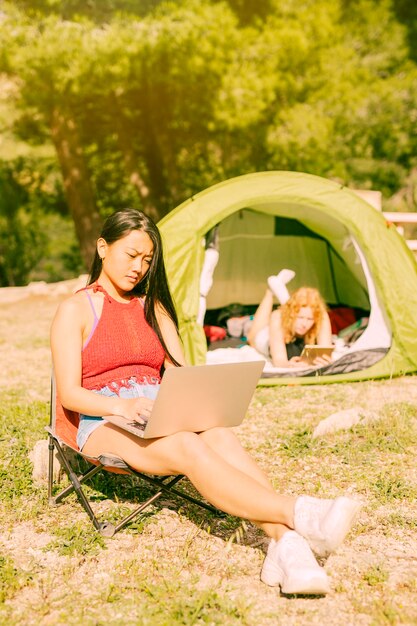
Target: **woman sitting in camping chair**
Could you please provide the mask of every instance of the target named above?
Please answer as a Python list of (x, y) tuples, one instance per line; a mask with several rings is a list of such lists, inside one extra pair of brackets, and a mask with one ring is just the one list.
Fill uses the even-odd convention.
[(231, 429), (215, 428), (202, 433), (182, 432), (155, 439), (142, 439), (105, 421), (106, 415), (115, 414), (140, 421), (149, 416), (158, 389), (163, 368), (182, 366), (185, 362), (178, 333), (177, 319), (166, 278), (160, 234), (155, 224), (139, 210), (127, 209), (113, 213), (106, 221), (98, 241), (88, 286), (60, 304), (52, 325), (51, 342), (58, 394), (63, 407), (81, 414), (77, 440), (79, 447), (86, 456), (96, 457), (105, 452), (114, 454), (139, 471), (160, 475), (184, 474), (210, 503), (227, 513), (250, 520), (262, 528), (271, 539), (260, 577), (267, 585), (280, 586), (284, 593), (325, 594), (329, 589), (327, 575), (317, 562), (312, 550), (318, 555), (327, 555), (338, 547), (346, 535), (360, 506), (356, 501), (343, 497), (330, 500), (305, 496), (293, 497), (277, 494), (266, 476), (241, 446)]
[[(248, 343), (264, 356), (271, 359), (273, 366), (278, 367), (297, 367), (304, 368), (313, 365), (327, 365), (330, 361), (330, 357), (326, 355), (317, 356), (311, 361), (304, 360), (302, 355), (305, 345), (331, 346), (332, 338), (331, 324), (324, 302), (317, 289), (309, 287), (301, 287), (290, 296), (286, 285), (296, 274), (290, 269), (284, 269), (276, 276), (268, 277), (268, 288), (256, 312), (248, 334)], [(274, 294), (281, 305), (278, 309), (274, 309), (273, 302)]]

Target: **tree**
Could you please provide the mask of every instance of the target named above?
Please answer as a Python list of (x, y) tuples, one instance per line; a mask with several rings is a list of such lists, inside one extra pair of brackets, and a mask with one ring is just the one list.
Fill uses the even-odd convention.
[(45, 234), (39, 230), (35, 214), (27, 213), (21, 209), (29, 203), (29, 194), (19, 180), (19, 163), (15, 169), (9, 165), (4, 165), (0, 169), (0, 186), (1, 190), (0, 199), (0, 285), (6, 286), (11, 285), (22, 285), (25, 281), (31, 268), (36, 261), (39, 248), (45, 243)]
[(83, 29), (76, 24), (63, 23), (49, 17), (43, 24), (25, 20), (20, 16), (19, 23), (14, 22), (11, 30), (9, 20), (4, 19), (2, 25), (4, 35), (3, 59), (4, 67), (12, 74), (17, 75), (20, 87), (18, 104), (25, 112), (32, 111), (39, 117), (55, 146), (62, 173), (64, 187), (69, 208), (72, 214), (84, 261), (87, 267), (91, 261), (94, 248), (94, 240), (98, 233), (101, 220), (97, 210), (83, 147), (79, 140), (77, 112), (77, 71), (82, 61)]
[[(100, 220), (93, 181), (100, 177), (100, 170), (119, 153), (124, 165), (124, 172), (119, 172), (118, 185), (128, 183), (136, 193), (138, 204), (156, 219), (162, 217), (185, 192), (177, 183), (197, 142), (203, 149), (210, 135), (210, 121), (213, 116), (213, 104), (235, 37), (235, 19), (224, 6), (196, 5), (186, 8), (171, 8), (139, 22), (116, 17), (111, 24), (99, 28), (91, 22), (66, 22), (52, 16), (36, 20), (14, 15), (3, 21), (3, 65), (10, 74), (17, 76), (20, 87), (18, 105), (26, 117), (31, 110), (55, 145), (64, 180), (64, 186), (86, 264), (91, 256), (92, 244)], [(96, 154), (100, 154), (102, 166), (98, 165)], [(97, 171), (90, 171), (92, 162)]]
[(378, 187), (387, 195), (397, 192), (415, 166), (416, 138), (414, 127), (417, 108), (416, 69), (407, 44), (407, 29), (396, 19), (400, 12), (404, 22), (405, 0), (342, 0), (264, 0), (252, 8), (251, 0), (179, 0), (172, 2), (120, 0), (56, 2), (52, 0), (18, 1), (13, 7), (9, 2), (1, 19), (0, 66), (10, 76), (17, 88), (15, 132), (28, 141), (48, 141), (54, 144), (66, 194), (86, 266), (91, 256), (99, 222), (112, 210), (128, 205), (140, 207), (157, 220), (190, 195), (226, 178), (251, 171), (270, 169), (291, 169), (323, 175), (353, 186)]

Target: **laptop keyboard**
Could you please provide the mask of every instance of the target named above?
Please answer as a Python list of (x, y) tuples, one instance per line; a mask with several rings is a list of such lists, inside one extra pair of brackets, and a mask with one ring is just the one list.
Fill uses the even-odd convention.
[(146, 426), (146, 422), (144, 423), (142, 423), (136, 420), (134, 420), (130, 422), (129, 421), (127, 425), (139, 431), (144, 431)]

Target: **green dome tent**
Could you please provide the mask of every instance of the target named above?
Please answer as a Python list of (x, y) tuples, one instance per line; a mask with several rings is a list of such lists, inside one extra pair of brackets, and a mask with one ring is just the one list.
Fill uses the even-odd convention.
[(383, 348), (377, 361), (364, 369), (337, 374), (288, 378), (274, 377), (260, 380), (265, 384), (312, 383), (350, 381), (395, 376), (417, 371), (417, 264), (410, 250), (393, 225), (387, 223), (383, 215), (353, 192), (337, 183), (312, 175), (294, 172), (270, 171), (241, 176), (210, 187), (181, 204), (160, 221), (169, 281), (179, 316), (180, 330), (188, 360), (197, 365), (206, 361), (206, 340), (202, 326), (197, 323), (199, 304), (199, 285), (205, 250), (205, 237), (214, 226), (219, 225), (220, 239), (220, 258), (214, 273), (214, 284), (207, 298), (207, 308), (222, 307), (232, 303), (255, 304), (260, 302), (266, 286), (266, 277), (286, 267), (297, 271), (291, 290), (305, 284), (317, 287), (329, 305), (344, 305), (370, 311), (368, 327), (359, 341), (358, 349)]

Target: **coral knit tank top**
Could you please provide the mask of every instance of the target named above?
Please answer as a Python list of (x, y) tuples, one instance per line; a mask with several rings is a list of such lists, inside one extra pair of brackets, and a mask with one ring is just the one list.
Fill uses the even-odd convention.
[[(89, 287), (104, 293), (103, 307), (101, 317), (97, 319), (91, 299), (89, 297), (95, 318), (95, 324), (82, 352), (82, 387), (91, 390), (96, 390), (108, 386), (117, 393), (120, 388), (127, 386), (127, 381), (133, 378), (137, 383), (148, 384), (158, 384), (160, 380), (160, 372), (165, 356), (164, 350), (155, 332), (147, 322), (145, 318), (143, 301), (136, 297), (127, 303), (122, 303), (115, 300), (97, 283)], [(89, 295), (87, 286), (86, 290), (87, 298)]]

